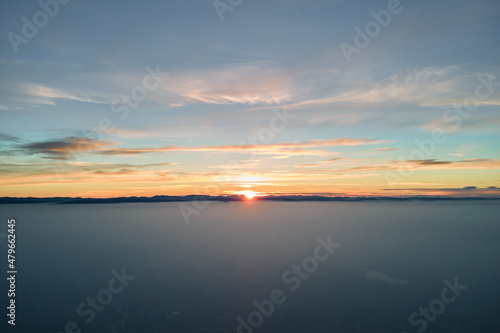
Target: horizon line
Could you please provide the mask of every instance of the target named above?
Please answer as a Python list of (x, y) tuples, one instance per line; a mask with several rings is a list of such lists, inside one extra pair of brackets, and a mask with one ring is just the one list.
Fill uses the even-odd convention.
[(237, 201), (286, 201), (290, 202), (313, 201), (321, 202), (330, 201), (381, 201), (400, 201), (423, 200), (427, 201), (442, 200), (466, 201), (475, 200), (500, 200), (500, 196), (456, 196), (434, 195), (383, 196), (378, 195), (368, 196), (331, 196), (312, 194), (260, 195), (250, 198), (242, 194), (220, 195), (215, 196), (209, 195), (191, 194), (182, 196), (172, 195), (138, 196), (98, 198), (100, 197), (0, 197), (0, 204), (44, 203), (76, 204), (93, 203), (125, 203), (170, 202), (184, 202), (200, 200), (226, 202)]

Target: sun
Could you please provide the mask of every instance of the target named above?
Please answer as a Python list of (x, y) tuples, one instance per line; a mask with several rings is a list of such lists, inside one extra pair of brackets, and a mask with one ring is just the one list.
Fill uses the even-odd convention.
[(245, 197), (250, 200), (251, 200), (257, 195), (254, 191), (248, 190), (242, 192)]

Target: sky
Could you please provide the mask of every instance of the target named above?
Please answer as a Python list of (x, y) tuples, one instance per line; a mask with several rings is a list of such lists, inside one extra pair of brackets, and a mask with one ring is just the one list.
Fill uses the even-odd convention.
[(448, 195), (453, 196), (500, 196), (500, 39), (500, 4), (497, 0), (383, 1), (303, 0), (251, 0), (87, 1), (63, 0), (21, 1), (7, 0), (0, 3), (0, 196), (33, 197), (65, 196), (100, 197), (206, 194), (307, 194), (362, 196)]

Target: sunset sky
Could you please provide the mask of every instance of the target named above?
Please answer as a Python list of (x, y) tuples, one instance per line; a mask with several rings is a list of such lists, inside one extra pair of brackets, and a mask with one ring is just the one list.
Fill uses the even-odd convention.
[[(500, 196), (500, 25), (498, 0), (403, 1), (398, 5), (393, 1), (303, 0), (244, 0), (236, 7), (207, 0), (145, 1), (89, 1), (60, 3), (56, 12), (29, 37), (23, 36), (23, 25), (43, 9), (36, 1), (3, 1), (0, 6), (0, 163), (0, 196), (33, 197), (62, 196), (100, 197), (205, 194), (224, 195), (253, 191), (262, 194)], [(14, 34), (25, 41), (16, 44)]]

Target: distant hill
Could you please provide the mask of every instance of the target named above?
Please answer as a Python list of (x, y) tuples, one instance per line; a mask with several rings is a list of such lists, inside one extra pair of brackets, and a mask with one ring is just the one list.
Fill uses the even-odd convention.
[[(160, 195), (151, 197), (122, 197), (110, 198), (52, 197), (42, 198), (28, 197), (24, 198), (12, 197), (0, 197), (0, 204), (20, 204), (35, 203), (58, 204), (98, 204), (121, 203), (176, 202), (203, 201), (201, 200), (210, 201), (226, 202), (237, 201), (249, 201), (244, 195), (216, 196), (193, 195), (183, 196), (168, 196)], [(335, 196), (334, 197), (315, 195), (288, 195), (272, 196), (257, 196), (251, 200), (264, 201), (279, 201), (290, 202), (313, 201), (340, 201), (344, 202), (369, 201), (441, 201), (445, 200), (450, 201), (457, 201), (500, 200), (500, 197), (460, 197), (438, 196), (418, 196), (396, 197), (381, 196), (359, 197)]]

